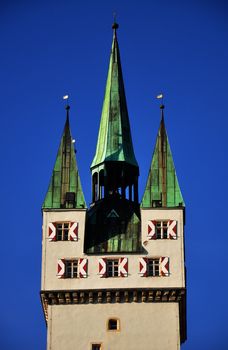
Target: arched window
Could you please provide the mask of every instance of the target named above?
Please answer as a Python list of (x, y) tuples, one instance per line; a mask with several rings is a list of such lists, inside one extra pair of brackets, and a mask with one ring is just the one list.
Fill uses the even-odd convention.
[(99, 174), (99, 178), (100, 194), (100, 199), (104, 198), (104, 170), (102, 169)]
[(132, 187), (131, 183), (128, 187), (128, 191), (127, 198), (128, 199), (131, 201), (132, 201)]
[(93, 201), (94, 203), (97, 199), (98, 200), (98, 175), (97, 173), (94, 173), (92, 179), (92, 189), (93, 197)]

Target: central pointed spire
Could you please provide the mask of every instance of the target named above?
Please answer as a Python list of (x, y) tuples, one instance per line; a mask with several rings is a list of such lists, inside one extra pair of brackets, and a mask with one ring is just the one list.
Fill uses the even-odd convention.
[[(139, 173), (138, 166), (135, 156), (132, 141), (123, 79), (117, 35), (118, 24), (115, 21), (112, 26), (113, 30), (113, 39), (109, 67), (101, 118), (97, 144), (96, 151), (91, 167), (93, 178), (93, 202), (102, 198), (101, 190), (100, 186), (104, 186), (104, 196), (111, 193), (116, 193), (121, 191), (121, 197), (125, 199), (125, 191), (128, 186), (134, 187), (134, 201), (138, 201), (138, 186), (137, 182)], [(101, 177), (101, 182), (99, 182), (99, 176)], [(100, 176), (101, 170), (103, 174)], [(133, 196), (130, 194), (131, 200)]]
[(141, 247), (140, 242), (140, 210), (138, 200), (138, 184), (139, 168), (134, 153), (132, 141), (122, 73), (117, 35), (118, 24), (115, 21), (113, 25), (113, 39), (109, 67), (104, 99), (97, 144), (96, 153), (91, 166), (92, 176), (92, 204), (87, 214), (85, 241), (85, 249), (87, 253), (101, 253), (132, 252), (140, 251)]
[(133, 165), (138, 166), (134, 153), (132, 142), (127, 106), (123, 79), (121, 65), (119, 49), (116, 32), (118, 28), (118, 24), (114, 23), (112, 27), (113, 29), (113, 39), (109, 67), (102, 112), (99, 132), (97, 144), (96, 153), (92, 163), (91, 168), (105, 161), (124, 161)]

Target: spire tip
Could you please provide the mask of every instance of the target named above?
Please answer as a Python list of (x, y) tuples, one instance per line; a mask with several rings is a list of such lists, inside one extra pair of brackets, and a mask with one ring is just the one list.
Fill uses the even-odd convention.
[(116, 12), (114, 12), (113, 15), (113, 21), (112, 28), (116, 34), (116, 31), (119, 27), (118, 23), (116, 21)]
[(115, 20), (114, 23), (112, 25), (112, 29), (114, 29), (115, 30), (119, 28), (118, 22), (117, 24)]
[(115, 22), (114, 22), (112, 26), (112, 30), (113, 28), (115, 32), (116, 30), (117, 29), (119, 28), (119, 24)]
[(160, 105), (161, 115), (161, 122), (165, 123), (164, 122), (164, 108), (165, 108), (164, 104), (162, 104)]

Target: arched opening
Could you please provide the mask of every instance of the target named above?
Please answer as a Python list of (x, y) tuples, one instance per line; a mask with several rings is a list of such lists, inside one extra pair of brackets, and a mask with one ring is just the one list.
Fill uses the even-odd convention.
[(94, 173), (92, 177), (92, 200), (94, 203), (97, 199), (98, 200), (98, 174), (96, 173)]
[(127, 195), (127, 199), (131, 201), (132, 201), (132, 185), (129, 185), (128, 188)]
[(104, 170), (102, 169), (99, 173), (99, 199), (105, 198), (104, 197)]

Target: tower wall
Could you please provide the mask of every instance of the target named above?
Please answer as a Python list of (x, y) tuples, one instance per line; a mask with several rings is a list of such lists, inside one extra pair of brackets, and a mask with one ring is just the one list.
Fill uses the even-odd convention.
[[(44, 211), (43, 216), (43, 250), (42, 283), (42, 290), (72, 290), (116, 288), (184, 288), (185, 286), (184, 268), (183, 231), (183, 209), (144, 209), (141, 211), (142, 221), (142, 242), (144, 249), (141, 253), (135, 254), (126, 254), (122, 253), (114, 254), (86, 255), (83, 250), (84, 244), (85, 218), (85, 210), (53, 211)], [(111, 258), (126, 257), (128, 260), (128, 273), (126, 277), (110, 278), (102, 278), (99, 274), (99, 258)], [(87, 258), (87, 275), (83, 278), (58, 278), (57, 273), (58, 259), (74, 259)], [(169, 272), (168, 276), (143, 277), (140, 273), (139, 265), (141, 257), (145, 257), (154, 258), (163, 256), (169, 258)], [(154, 240), (148, 238), (148, 220), (176, 220), (177, 224), (177, 239), (160, 239)], [(49, 241), (49, 224), (56, 222), (64, 222), (67, 221), (78, 222), (78, 241)]]
[[(69, 209), (70, 210), (63, 209), (65, 210), (43, 210), (43, 225), (42, 229), (43, 233), (42, 246), (42, 278), (41, 289), (44, 290), (61, 289), (72, 288), (72, 279), (68, 280), (64, 279), (58, 279), (57, 272), (57, 263), (59, 259), (66, 258), (83, 257), (83, 252), (84, 238), (86, 210), (74, 209), (75, 210)], [(74, 222), (78, 223), (78, 241), (50, 241), (49, 232), (49, 225), (56, 222)]]
[[(163, 283), (167, 287), (185, 288), (185, 271), (184, 248), (184, 208), (151, 208), (145, 209), (144, 207), (141, 211), (141, 226), (142, 244), (149, 257), (164, 256), (169, 258), (169, 276), (164, 279), (159, 279), (159, 283), (163, 287)], [(176, 235), (175, 239), (150, 239), (148, 236), (148, 226), (150, 221), (170, 221), (168, 220), (176, 221)]]
[[(153, 303), (149, 304), (145, 303), (133, 303), (125, 304), (108, 304), (66, 305), (59, 305), (49, 306), (48, 346), (46, 350), (91, 350), (92, 343), (102, 343), (101, 349), (122, 350), (175, 350), (179, 349), (179, 312), (177, 303)], [(121, 328), (117, 331), (107, 331), (107, 322), (110, 317), (115, 317), (119, 319)]]
[(48, 350), (178, 350), (181, 342), (186, 341), (186, 306), (185, 283), (184, 232), (184, 203), (178, 183), (164, 122), (164, 105), (161, 106), (162, 116), (154, 153), (146, 187), (141, 204), (141, 216), (138, 198), (138, 184), (139, 168), (134, 153), (132, 141), (116, 32), (118, 25), (114, 23), (113, 41), (107, 82), (96, 152), (92, 165), (92, 204), (87, 211), (75, 157), (74, 143), (71, 136), (69, 121), (69, 106), (66, 107), (67, 117), (49, 188), (43, 204), (42, 269), (41, 298), (48, 329)]

